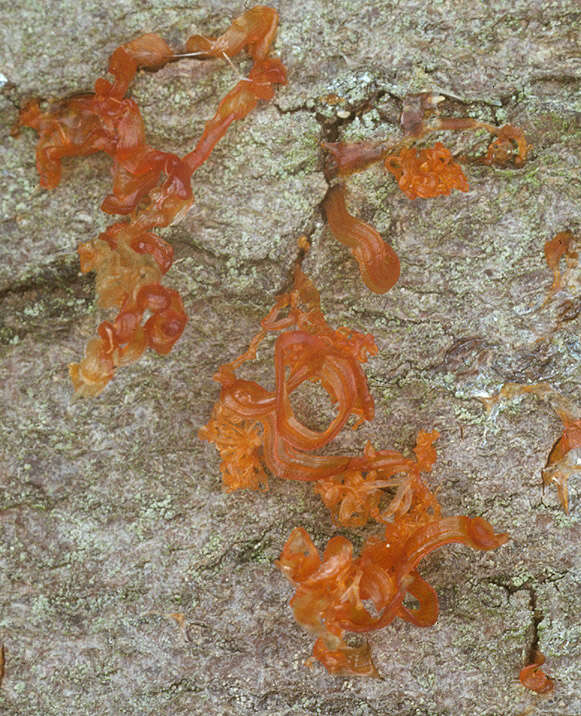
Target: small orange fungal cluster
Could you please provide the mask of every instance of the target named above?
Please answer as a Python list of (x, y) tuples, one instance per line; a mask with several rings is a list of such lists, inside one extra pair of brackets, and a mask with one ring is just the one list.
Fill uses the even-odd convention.
[(530, 690), (534, 691), (539, 694), (545, 694), (551, 692), (554, 688), (554, 681), (544, 673), (540, 667), (545, 663), (545, 658), (543, 654), (537, 651), (534, 656), (534, 662), (522, 668), (519, 674), (519, 679), (523, 686)]
[[(545, 303), (556, 293), (565, 286), (569, 272), (578, 265), (578, 251), (577, 247), (581, 244), (581, 239), (577, 237), (570, 231), (563, 231), (558, 233), (551, 239), (545, 243), (544, 248), (546, 263), (553, 273), (553, 282), (549, 294)], [(560, 264), (563, 257), (566, 261), (566, 268), (562, 274), (560, 268)]]
[(497, 403), (502, 400), (513, 399), (524, 394), (533, 394), (545, 401), (551, 406), (561, 421), (563, 426), (562, 434), (555, 443), (549, 454), (546, 465), (542, 472), (543, 486), (555, 485), (563, 508), (568, 513), (568, 479), (573, 473), (581, 471), (581, 464), (578, 459), (577, 452), (581, 445), (581, 410), (547, 383), (527, 384), (505, 383), (497, 393), (491, 396), (480, 398), (489, 414)]
[(450, 151), (439, 142), (432, 147), (418, 151), (413, 148), (402, 148), (398, 154), (389, 154), (385, 160), (385, 167), (395, 177), (402, 192), (411, 199), (420, 198), (430, 198), (442, 195), (449, 195), (453, 188), (467, 193), (469, 188), (467, 179), (459, 165), (453, 161)]
[[(485, 519), (477, 517), (440, 517), (438, 503), (431, 504), (432, 512), (420, 501), (412, 501), (408, 509), (395, 512), (393, 522), (386, 525), (384, 537), (370, 537), (366, 542), (359, 557), (354, 557), (352, 543), (344, 537), (336, 536), (329, 541), (321, 557), (306, 531), (300, 527), (294, 529), (286, 543), (277, 565), (297, 589), (291, 603), (296, 620), (317, 637), (312, 655), (325, 666), (329, 672), (350, 675), (379, 676), (372, 660), (368, 643), (352, 647), (345, 642), (345, 632), (364, 633), (387, 626), (397, 617), (421, 627), (433, 626), (438, 616), (438, 603), (435, 591), (417, 572), (417, 565), (432, 551), (450, 543), (458, 542), (479, 550), (494, 550), (507, 541), (508, 535), (497, 534)], [(416, 599), (419, 606), (411, 608), (403, 603), (407, 593)]]
[[(222, 472), (226, 490), (257, 486), (266, 481), (260, 466), (264, 464), (277, 477), (311, 482), (353, 468), (365, 469), (374, 458), (352, 458), (348, 456), (328, 456), (311, 454), (332, 441), (353, 415), (359, 423), (374, 418), (374, 406), (361, 365), (369, 355), (378, 352), (373, 337), (344, 328), (333, 330), (323, 318), (317, 289), (297, 267), (294, 290), (277, 298), (276, 304), (262, 322), (260, 331), (253, 339), (248, 350), (233, 362), (223, 365), (213, 378), (221, 384), (221, 393), (210, 423), (198, 433), (201, 438), (216, 443), (222, 458)], [(324, 432), (315, 431), (300, 422), (293, 413), (290, 396), (306, 380), (320, 382), (336, 407), (336, 416)], [(275, 377), (275, 391), (269, 391), (254, 381), (244, 381), (236, 375), (236, 370), (245, 362), (254, 358), (261, 341), (270, 333), (277, 334), (274, 351)], [(260, 446), (256, 445), (257, 430), (262, 435)]]

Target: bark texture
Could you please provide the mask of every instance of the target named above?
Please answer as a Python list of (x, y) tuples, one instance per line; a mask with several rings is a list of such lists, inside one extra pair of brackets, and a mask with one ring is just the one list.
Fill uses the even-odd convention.
[[(108, 158), (98, 155), (66, 162), (62, 185), (50, 192), (39, 189), (34, 160), (35, 133), (10, 136), (20, 102), (31, 95), (46, 99), (89, 90), (116, 46), (146, 31), (160, 32), (175, 48), (192, 33), (218, 35), (246, 6), (213, 0), (175, 5), (164, 0), (120, 0), (110, 3), (24, 0), (0, 3), (0, 34), (4, 59), (0, 77), (0, 359), (0, 640), (6, 647), (6, 671), (0, 691), (0, 712), (22, 716), (77, 714), (292, 714), (367, 715), (520, 714), (533, 704), (536, 714), (580, 714), (580, 480), (570, 478), (570, 514), (565, 516), (552, 489), (542, 491), (540, 472), (561, 428), (552, 411), (533, 395), (505, 403), (489, 418), (477, 396), (494, 392), (505, 382), (546, 382), (581, 403), (581, 278), (573, 270), (566, 290), (541, 310), (553, 277), (544, 262), (543, 243), (566, 228), (581, 234), (579, 5), (575, 0), (545, 1), (279, 0), (280, 26), (276, 49), (289, 69), (289, 85), (232, 129), (194, 180), (195, 207), (183, 221), (165, 232), (177, 255), (166, 282), (183, 294), (190, 320), (183, 338), (165, 359), (150, 354), (120, 372), (98, 400), (73, 401), (67, 370), (105, 315), (94, 307), (94, 279), (79, 275), (76, 245), (95, 236), (109, 221), (97, 208), (110, 187)], [(439, 593), (439, 623), (425, 631), (399, 621), (370, 637), (381, 680), (345, 679), (303, 665), (313, 641), (294, 621), (288, 603), (292, 591), (273, 564), (293, 526), (303, 525), (321, 548), (337, 530), (310, 486), (272, 479), (269, 492), (222, 494), (217, 452), (196, 438), (218, 394), (212, 373), (243, 350), (277, 293), (287, 288), (302, 232), (313, 242), (303, 267), (321, 291), (328, 322), (374, 333), (380, 350), (365, 368), (376, 403), (376, 421), (342, 437), (341, 449), (357, 450), (370, 438), (378, 448), (412, 449), (417, 429), (439, 429), (438, 461), (430, 479), (447, 514), (482, 515), (513, 540), (495, 553), (475, 553), (455, 545), (431, 555), (421, 570)], [(380, 168), (372, 169), (349, 180), (351, 209), (376, 226), (397, 251), (403, 268), (399, 283), (386, 296), (374, 296), (362, 285), (356, 263), (326, 230), (320, 204), (327, 190), (319, 147), (322, 140), (380, 138), (397, 133), (402, 99), (408, 92), (441, 91), (456, 114), (520, 126), (535, 149), (522, 170), (468, 167), (470, 193), (410, 202)], [(239, 79), (226, 64), (188, 60), (138, 77), (131, 91), (143, 110), (150, 144), (182, 154), (189, 150), (223, 94)], [(545, 698), (524, 691), (517, 676), (535, 646), (543, 652), (556, 689)], [(313, 423), (321, 416), (317, 396), (303, 392), (298, 409)], [(454, 153), (475, 147), (474, 135), (441, 136)], [(264, 351), (255, 375), (270, 381), (272, 368)]]

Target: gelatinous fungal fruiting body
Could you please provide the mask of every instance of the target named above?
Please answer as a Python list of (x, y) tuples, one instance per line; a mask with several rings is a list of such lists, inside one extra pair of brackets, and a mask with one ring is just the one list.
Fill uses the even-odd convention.
[(573, 473), (581, 471), (581, 462), (578, 453), (581, 446), (581, 418), (573, 419), (569, 414), (560, 414), (564, 428), (561, 437), (557, 440), (550, 453), (545, 467), (542, 472), (543, 485), (555, 485), (562, 505), (565, 512), (569, 512), (568, 495), (568, 479)]
[[(384, 487), (396, 488), (408, 482), (422, 470), (430, 470), (436, 455), (431, 445), (438, 433), (420, 433), (416, 450), (417, 460), (410, 459), (393, 450), (376, 450), (368, 443), (362, 455), (321, 455), (316, 452), (330, 444), (352, 416), (357, 420), (353, 427), (374, 418), (374, 405), (361, 364), (377, 350), (373, 337), (344, 327), (334, 330), (327, 323), (320, 308), (319, 294), (310, 280), (297, 267), (294, 287), (289, 293), (279, 296), (273, 308), (261, 323), (261, 330), (252, 340), (247, 351), (235, 360), (220, 367), (214, 378), (222, 388), (209, 423), (199, 430), (199, 437), (214, 443), (220, 453), (223, 482), (225, 490), (265, 487), (267, 483), (265, 468), (279, 478), (312, 482), (336, 519), (346, 524), (358, 524), (364, 515), (380, 516), (379, 499)], [(335, 406), (335, 416), (324, 431), (315, 431), (299, 421), (292, 410), (291, 395), (306, 380), (320, 383)], [(242, 379), (235, 373), (242, 364), (255, 358), (259, 346), (268, 333), (278, 334), (274, 344), (275, 389), (270, 392), (256, 382)]]
[(199, 57), (232, 57), (245, 48), (253, 61), (249, 76), (241, 80), (222, 100), (214, 117), (208, 121), (195, 148), (183, 157), (157, 150), (147, 144), (144, 124), (136, 102), (125, 96), (138, 68), (156, 70), (178, 57), (158, 34), (146, 34), (118, 48), (110, 58), (108, 70), (113, 79), (97, 78), (93, 93), (53, 103), (46, 112), (42, 112), (37, 101), (28, 102), (21, 111), (19, 124), (35, 129), (39, 134), (36, 156), (41, 186), (51, 189), (60, 183), (62, 158), (103, 151), (112, 158), (113, 191), (102, 203), (102, 210), (110, 214), (129, 215), (128, 221), (113, 223), (97, 238), (79, 245), (82, 272), (95, 271), (99, 306), (119, 311), (114, 320), (101, 322), (97, 336), (89, 342), (84, 359), (70, 366), (70, 374), (77, 394), (86, 396), (99, 394), (120, 366), (137, 360), (147, 346), (161, 354), (168, 353), (183, 332), (187, 319), (180, 295), (159, 283), (173, 262), (173, 248), (153, 232), (180, 220), (192, 205), (191, 176), (204, 162), (232, 123), (246, 116), (262, 100), (272, 99), (275, 85), (286, 83), (285, 69), (280, 60), (269, 54), (278, 26), (278, 14), (271, 8), (258, 5), (237, 18), (226, 32), (218, 38), (191, 37), (186, 44), (187, 54)]
[(542, 471), (543, 485), (555, 485), (563, 508), (568, 513), (568, 479), (573, 473), (581, 471), (581, 455), (579, 454), (581, 446), (581, 410), (547, 383), (527, 384), (505, 383), (497, 394), (487, 397), (480, 397), (485, 406), (486, 410), (490, 413), (495, 405), (502, 399), (513, 399), (520, 395), (531, 393), (546, 401), (554, 410), (563, 424), (563, 432), (551, 450), (545, 467)]
[(545, 657), (541, 652), (537, 651), (535, 655), (533, 663), (522, 668), (519, 674), (519, 679), (523, 686), (530, 690), (534, 691), (539, 694), (543, 694), (551, 692), (554, 688), (554, 681), (543, 672), (540, 668), (545, 662)]
[(468, 181), (461, 168), (453, 159), (451, 153), (445, 146), (438, 142), (433, 147), (419, 151), (413, 148), (402, 148), (398, 154), (389, 154), (385, 160), (385, 168), (395, 177), (402, 192), (411, 199), (420, 198), (431, 198), (443, 195), (449, 195), (453, 189), (467, 192), (469, 188)]
[[(291, 602), (297, 621), (317, 635), (313, 655), (332, 673), (377, 675), (367, 644), (352, 647), (345, 642), (345, 632), (364, 632), (384, 627), (397, 616), (421, 627), (434, 624), (439, 610), (435, 590), (416, 572), (420, 561), (431, 551), (452, 542), (461, 542), (476, 549), (493, 549), (504, 543), (508, 536), (496, 534), (483, 518), (442, 517), (439, 503), (419, 475), (430, 471), (437, 457), (433, 444), (439, 433), (418, 433), (414, 460), (394, 450), (376, 450), (368, 443), (362, 455), (322, 455), (314, 452), (331, 443), (351, 415), (359, 422), (373, 419), (374, 407), (360, 363), (377, 350), (372, 336), (343, 328), (334, 331), (324, 320), (316, 287), (296, 268), (294, 289), (278, 298), (246, 352), (218, 370), (215, 376), (222, 389), (209, 423), (198, 432), (201, 438), (215, 443), (220, 453), (224, 487), (228, 490), (266, 486), (266, 468), (277, 477), (312, 482), (336, 523), (350, 527), (363, 526), (370, 518), (381, 524), (385, 536), (368, 538), (360, 557), (354, 557), (351, 543), (343, 537), (332, 538), (321, 558), (305, 530), (298, 526), (292, 533), (277, 564), (298, 590)], [(336, 405), (335, 417), (324, 431), (315, 431), (302, 424), (293, 413), (289, 397), (304, 380), (319, 381)], [(269, 332), (277, 334), (274, 350), (275, 390), (268, 391), (256, 382), (240, 379), (235, 373), (242, 364), (255, 358), (259, 345)], [(403, 603), (408, 593), (420, 603), (415, 609)], [(365, 604), (368, 599), (373, 605), (374, 615)]]
[[(378, 676), (367, 645), (351, 646), (344, 641), (346, 632), (362, 633), (382, 628), (398, 617), (418, 626), (426, 627), (434, 624), (438, 616), (438, 603), (435, 591), (418, 573), (417, 568), (422, 559), (435, 549), (454, 542), (460, 542), (475, 549), (487, 550), (496, 549), (508, 540), (507, 534), (496, 534), (487, 520), (477, 517), (441, 517), (439, 506), (432, 494), (427, 502), (413, 495), (410, 506), (395, 508), (392, 520), (386, 524), (384, 537), (371, 537), (366, 541), (359, 557), (354, 557), (352, 543), (342, 536), (332, 537), (321, 557), (306, 531), (300, 527), (295, 528), (286, 543), (277, 565), (297, 589), (291, 603), (296, 620), (317, 636), (312, 655), (332, 673)], [(419, 605), (412, 609), (403, 603), (407, 593), (415, 598)]]
[[(329, 444), (353, 415), (359, 423), (373, 418), (374, 406), (361, 365), (369, 354), (375, 354), (377, 350), (373, 337), (345, 328), (334, 330), (326, 322), (320, 308), (319, 294), (308, 278), (297, 267), (294, 290), (277, 298), (276, 304), (262, 322), (260, 331), (251, 342), (248, 350), (234, 361), (222, 366), (213, 378), (221, 384), (221, 392), (210, 422), (198, 432), (201, 438), (216, 443), (222, 458), (222, 473), (226, 489), (231, 490), (243, 487), (255, 487), (265, 482), (263, 463), (277, 477), (311, 482), (335, 474), (365, 460), (348, 456), (324, 456), (311, 453)], [(290, 395), (306, 380), (319, 382), (336, 405), (336, 415), (324, 431), (315, 431), (300, 422), (293, 413)], [(261, 341), (270, 333), (277, 334), (274, 351), (275, 375), (275, 391), (269, 391), (254, 381), (246, 381), (237, 377), (236, 370), (245, 362), (254, 358)], [(246, 468), (240, 471), (241, 461)]]
[[(448, 149), (440, 141), (430, 147), (417, 150), (413, 145), (433, 132), (484, 129), (497, 138), (489, 145), (486, 155), (474, 161), (489, 165), (505, 165), (511, 163), (518, 167), (524, 163), (530, 148), (521, 130), (511, 125), (501, 127), (469, 118), (448, 118), (436, 116), (437, 106), (445, 97), (426, 93), (405, 97), (401, 117), (401, 125), (404, 135), (399, 142), (384, 141), (349, 143), (335, 142), (322, 144), (327, 153), (326, 173), (329, 180), (359, 172), (380, 161), (384, 163), (385, 169), (395, 177), (399, 187), (409, 199), (421, 198), (426, 199), (450, 194), (453, 189), (465, 192), (469, 189), (468, 180)], [(323, 202), (330, 230), (335, 237), (350, 248), (359, 265), (363, 281), (375, 293), (384, 293), (396, 283), (399, 275), (399, 262), (393, 249), (385, 244), (375, 229), (347, 212), (344, 199), (345, 189), (343, 184), (332, 188)]]
[[(545, 303), (547, 303), (553, 295), (563, 288), (566, 282), (566, 278), (570, 270), (578, 265), (578, 253), (576, 247), (580, 240), (571, 231), (564, 231), (558, 233), (550, 240), (545, 243), (544, 248), (545, 258), (548, 266), (553, 273), (553, 282)], [(566, 258), (567, 266), (565, 272), (561, 275), (560, 264), (562, 258)]]
[(400, 263), (397, 255), (391, 247), (385, 243), (378, 232), (373, 227), (350, 214), (346, 208), (345, 199), (345, 189), (343, 185), (335, 185), (328, 193), (323, 204), (330, 230), (336, 238), (350, 249), (353, 256), (358, 262), (362, 279), (368, 288), (375, 293), (382, 294), (386, 292), (395, 285), (399, 277), (400, 271)]

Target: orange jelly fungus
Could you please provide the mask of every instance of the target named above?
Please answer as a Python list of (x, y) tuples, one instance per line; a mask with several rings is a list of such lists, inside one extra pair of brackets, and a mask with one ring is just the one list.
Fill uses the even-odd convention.
[(449, 195), (454, 188), (467, 193), (469, 188), (467, 179), (459, 165), (453, 161), (450, 151), (439, 142), (432, 147), (418, 151), (412, 148), (402, 148), (398, 154), (389, 154), (385, 160), (385, 167), (396, 179), (400, 188), (409, 199), (422, 198), (431, 198), (443, 195)]
[(519, 679), (523, 686), (539, 694), (543, 694), (551, 692), (554, 688), (554, 681), (543, 672), (539, 667), (545, 663), (545, 658), (543, 654), (537, 651), (535, 655), (534, 662), (522, 668), (519, 674)]
[(345, 198), (345, 186), (336, 184), (328, 193), (323, 204), (330, 229), (335, 238), (348, 247), (358, 263), (362, 279), (368, 288), (375, 293), (382, 294), (386, 292), (396, 284), (400, 274), (400, 263), (397, 255), (393, 249), (383, 241), (382, 237), (373, 227), (350, 214), (346, 207)]
[[(338, 524), (350, 527), (362, 526), (371, 518), (383, 526), (384, 537), (369, 537), (359, 558), (354, 558), (352, 544), (343, 537), (333, 537), (321, 557), (303, 527), (294, 528), (276, 564), (297, 588), (291, 603), (297, 621), (317, 636), (312, 655), (332, 673), (377, 676), (368, 645), (349, 646), (344, 639), (346, 632), (365, 632), (383, 627), (398, 617), (420, 626), (430, 626), (437, 620), (438, 604), (434, 589), (416, 572), (420, 561), (433, 550), (453, 542), (461, 542), (476, 549), (495, 549), (508, 540), (507, 535), (497, 534), (483, 518), (442, 517), (439, 503), (419, 475), (431, 470), (437, 456), (433, 445), (439, 434), (419, 432), (413, 460), (394, 450), (376, 450), (368, 443), (362, 456), (324, 455), (313, 453), (329, 444), (352, 415), (360, 422), (373, 419), (374, 406), (360, 363), (377, 350), (372, 336), (343, 328), (332, 330), (321, 313), (319, 293), (298, 267), (293, 290), (279, 297), (245, 354), (220, 368), (214, 377), (221, 385), (221, 394), (208, 424), (199, 430), (199, 437), (215, 443), (220, 455), (225, 490), (266, 486), (266, 468), (277, 477), (311, 482)], [(313, 431), (295, 418), (289, 398), (304, 380), (319, 381), (336, 405), (336, 415), (325, 431)], [(241, 380), (235, 373), (241, 364), (256, 357), (257, 348), (269, 332), (277, 334), (274, 350), (275, 390), (270, 392), (254, 381)], [(404, 604), (405, 595), (411, 595), (420, 605), (413, 608)]]
[[(232, 490), (247, 487), (255, 488), (266, 483), (263, 464), (275, 475), (282, 478), (306, 481), (318, 480), (358, 466), (367, 466), (369, 459), (346, 456), (324, 456), (311, 453), (329, 444), (353, 415), (357, 420), (357, 425), (374, 417), (374, 405), (361, 364), (378, 349), (372, 336), (345, 328), (333, 329), (327, 324), (321, 311), (319, 294), (309, 279), (297, 267), (293, 291), (278, 297), (276, 304), (261, 323), (262, 329), (251, 342), (248, 350), (234, 361), (222, 366), (213, 378), (221, 384), (221, 392), (210, 422), (198, 432), (201, 438), (215, 443), (222, 458), (222, 472), (225, 489)], [(306, 380), (319, 382), (336, 406), (336, 415), (324, 431), (315, 431), (300, 422), (293, 413), (290, 395)], [(275, 376), (275, 390), (268, 391), (256, 382), (243, 380), (236, 375), (237, 368), (245, 362), (254, 359), (260, 343), (270, 333), (277, 334), (274, 350)]]
[[(362, 633), (382, 628), (398, 617), (418, 626), (428, 627), (434, 624), (438, 616), (438, 601), (434, 589), (418, 573), (417, 568), (422, 559), (435, 549), (454, 542), (460, 542), (475, 549), (488, 550), (495, 549), (507, 541), (508, 535), (496, 534), (487, 520), (477, 517), (441, 517), (440, 508), (434, 496), (425, 487), (419, 494), (413, 493), (408, 504), (401, 504), (393, 510), (392, 520), (386, 524), (383, 538), (375, 536), (367, 539), (359, 557), (354, 556), (352, 543), (344, 537), (338, 536), (332, 538), (321, 556), (303, 527), (294, 528), (276, 564), (297, 589), (290, 603), (297, 621), (316, 636), (313, 654), (332, 674), (378, 676), (368, 645), (350, 646), (345, 641), (346, 632)], [(419, 602), (417, 607), (408, 607), (403, 603), (407, 594)]]
[(542, 472), (543, 485), (555, 485), (564, 510), (568, 514), (568, 478), (575, 472), (581, 471), (581, 465), (575, 453), (581, 446), (581, 418), (574, 419), (571, 415), (559, 413), (564, 428), (561, 437), (557, 440), (550, 453), (545, 467)]
[(181, 220), (193, 204), (191, 177), (209, 156), (232, 122), (244, 118), (260, 101), (272, 99), (275, 85), (287, 83), (285, 69), (278, 58), (268, 55), (278, 26), (278, 13), (272, 8), (258, 5), (237, 18), (226, 32), (216, 39), (193, 36), (186, 43), (187, 53), (200, 57), (232, 57), (245, 48), (253, 61), (249, 76), (241, 80), (222, 100), (214, 117), (207, 122), (202, 135), (193, 151), (183, 157), (157, 150), (147, 144), (143, 119), (135, 101), (125, 96), (138, 69), (158, 70), (171, 60), (179, 58), (158, 35), (149, 33), (123, 45), (111, 55), (108, 70), (113, 80), (98, 78), (92, 93), (53, 103), (46, 112), (42, 112), (37, 101), (28, 102), (20, 112), (20, 124), (34, 129), (39, 133), (36, 160), (41, 186), (51, 189), (59, 184), (63, 157), (87, 155), (101, 150), (112, 158), (113, 191), (102, 203), (102, 210), (111, 214), (129, 215), (129, 221), (114, 223), (96, 238), (79, 246), (82, 272), (95, 271), (98, 302), (103, 307), (119, 311), (113, 322), (105, 321), (98, 327), (98, 335), (89, 342), (84, 359), (69, 368), (76, 393), (83, 396), (98, 395), (112, 378), (117, 367), (135, 361), (147, 346), (161, 354), (168, 353), (183, 332), (187, 319), (181, 298), (176, 292), (161, 286), (160, 279), (173, 262), (173, 248), (152, 231)]
[[(438, 105), (446, 98), (430, 93), (422, 93), (405, 96), (399, 124), (404, 136), (398, 141), (367, 141), (351, 143), (335, 142), (321, 144), (327, 153), (325, 172), (328, 180), (362, 171), (382, 160), (386, 169), (394, 176), (400, 189), (411, 199), (426, 199), (450, 194), (453, 189), (465, 192), (469, 190), (468, 181), (460, 166), (453, 158), (449, 150), (440, 142), (419, 151), (412, 145), (436, 131), (455, 131), (483, 129), (496, 137), (488, 147), (486, 155), (472, 161), (489, 165), (506, 165), (511, 163), (518, 167), (524, 163), (530, 148), (521, 130), (511, 125), (497, 126), (470, 118), (449, 118), (437, 116)], [(394, 285), (399, 275), (399, 262), (394, 252), (383, 243), (377, 231), (347, 212), (344, 199), (344, 188), (340, 186), (331, 189), (323, 204), (331, 231), (338, 240), (350, 247), (359, 264), (363, 281), (374, 292), (383, 293)]]
[[(547, 300), (548, 300), (564, 286), (567, 274), (569, 270), (577, 265), (578, 261), (578, 252), (575, 250), (578, 239), (569, 231), (564, 231), (558, 233), (550, 240), (545, 243), (544, 248), (546, 263), (553, 273), (553, 282)], [(564, 256), (568, 265), (563, 275), (561, 275), (560, 268), (560, 261)]]
[(327, 167), (328, 173), (331, 177), (337, 175), (343, 176), (362, 171), (373, 164), (384, 159), (387, 153), (386, 147), (383, 143), (373, 142), (361, 142), (349, 143), (335, 142), (333, 143), (323, 142), (322, 147), (327, 151), (328, 155)]
[(542, 471), (543, 486), (555, 485), (564, 511), (568, 513), (568, 479), (573, 473), (581, 471), (581, 465), (577, 454), (581, 444), (581, 423), (580, 410), (548, 383), (527, 384), (505, 383), (497, 394), (489, 397), (480, 398), (489, 414), (497, 402), (503, 399), (513, 399), (521, 395), (531, 393), (544, 400), (553, 408), (563, 424), (563, 432), (551, 450), (545, 467)]

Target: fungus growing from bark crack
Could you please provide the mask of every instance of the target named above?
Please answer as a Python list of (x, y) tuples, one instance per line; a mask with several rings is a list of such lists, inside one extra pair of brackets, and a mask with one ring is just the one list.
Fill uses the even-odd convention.
[(545, 694), (551, 692), (554, 688), (554, 681), (543, 672), (540, 668), (545, 662), (545, 657), (541, 652), (537, 651), (535, 655), (534, 662), (522, 668), (519, 674), (519, 679), (523, 686), (530, 690), (534, 691), (539, 694)]

